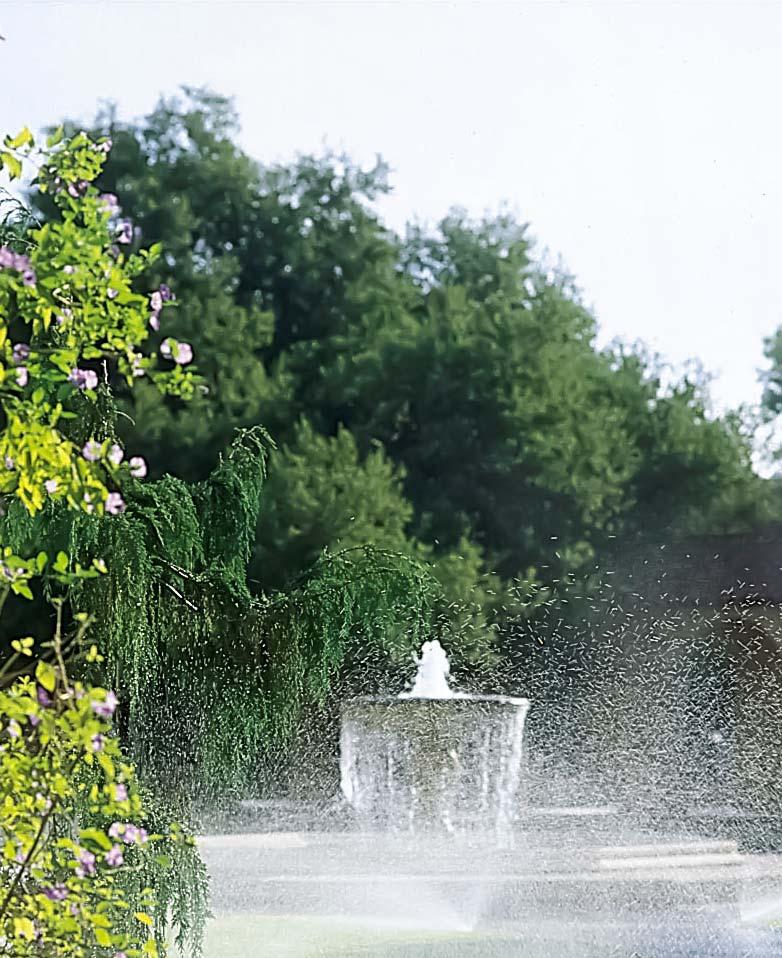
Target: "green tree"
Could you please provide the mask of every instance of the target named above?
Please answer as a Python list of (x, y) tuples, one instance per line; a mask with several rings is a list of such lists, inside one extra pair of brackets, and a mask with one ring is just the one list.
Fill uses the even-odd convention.
[(295, 427), (292, 440), (272, 456), (269, 479), (266, 485), (251, 574), (265, 590), (282, 587), (318, 559), (325, 550), (352, 549), (370, 542), (381, 548), (396, 552), (413, 554), (419, 551), (406, 535), (412, 516), (412, 507), (403, 495), (401, 473), (378, 447), (362, 459), (353, 436), (342, 427), (333, 438), (315, 432), (310, 423), (302, 419)]
[(404, 470), (394, 465), (379, 444), (362, 458), (353, 435), (342, 426), (332, 438), (316, 432), (308, 421), (302, 419), (294, 429), (293, 439), (271, 455), (270, 474), (266, 484), (250, 577), (265, 591), (282, 588), (328, 553), (349, 552), (370, 543), (382, 550), (407, 556), (426, 565), (442, 590), (434, 605), (435, 621), (456, 662), (487, 665), (494, 660), (494, 623), (515, 608), (517, 600), (487, 568), (481, 550), (466, 538), (455, 542), (450, 550), (436, 550), (409, 534), (414, 511), (403, 490)]
[[(399, 489), (413, 511), (404, 531), (410, 549), (422, 548), (446, 582), (452, 553), (481, 557), (474, 597), (482, 577), (498, 572), (506, 581), (536, 573), (554, 583), (567, 569), (585, 568), (618, 537), (740, 527), (771, 515), (768, 488), (752, 473), (747, 432), (735, 416), (709, 416), (707, 388), (691, 375), (665, 387), (658, 361), (639, 350), (597, 348), (595, 323), (571, 278), (541, 266), (526, 226), (507, 214), (476, 222), (456, 210), (434, 229), (412, 227), (403, 240), (384, 229), (371, 205), (388, 187), (385, 165), (362, 171), (342, 156), (302, 157), (287, 166), (261, 167), (236, 146), (237, 118), (229, 100), (203, 91), (185, 90), (181, 97), (165, 100), (141, 123), (123, 123), (109, 110), (97, 122), (117, 143), (104, 173), (105, 189), (118, 189), (145, 239), (163, 241), (168, 254), (151, 279), (176, 285), (184, 306), (164, 314), (166, 331), (196, 344), (208, 394), (186, 407), (174, 400), (161, 403), (144, 388), (127, 408), (136, 425), (128, 434), (148, 454), (156, 474), (167, 468), (186, 478), (205, 478), (234, 427), (263, 422), (284, 445), (258, 542), (255, 577), (263, 581), (275, 565), (266, 533), (287, 558), (273, 575), (292, 574), (318, 544), (333, 549), (352, 538), (335, 514), (333, 490), (319, 476), (332, 467), (355, 493), (380, 444), (398, 472), (385, 500), (390, 516), (378, 523), (369, 498), (356, 495), (350, 505), (354, 525), (384, 543), (405, 511)], [(303, 417), (310, 425), (314, 474), (305, 484), (298, 424)], [(282, 501), (288, 479), (305, 492), (307, 519)]]

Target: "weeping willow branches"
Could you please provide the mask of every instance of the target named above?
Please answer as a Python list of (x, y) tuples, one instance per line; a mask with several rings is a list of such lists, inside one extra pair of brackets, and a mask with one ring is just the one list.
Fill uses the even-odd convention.
[(109, 521), (51, 510), (37, 519), (24, 521), (12, 511), (5, 521), (10, 538), (44, 540), (79, 560), (110, 555), (109, 574), (81, 584), (71, 596), (73, 607), (88, 612), (94, 619), (93, 638), (105, 654), (102, 679), (120, 693), (123, 730), (142, 773), (170, 791), (221, 796), (247, 788), (264, 753), (290, 739), (305, 709), (323, 703), (344, 661), (369, 647), (397, 661), (420, 643), (427, 630), (438, 592), (428, 572), (413, 559), (367, 547), (323, 556), (284, 592), (253, 596), (245, 578), (259, 513), (271, 440), (260, 427), (240, 432), (206, 482), (189, 484), (172, 477), (136, 486), (127, 494), (127, 511)]

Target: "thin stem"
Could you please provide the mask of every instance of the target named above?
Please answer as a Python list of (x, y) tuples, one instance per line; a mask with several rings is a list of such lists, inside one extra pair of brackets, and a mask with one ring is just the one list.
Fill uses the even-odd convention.
[(57, 799), (51, 800), (51, 806), (42, 818), (34, 840), (18, 870), (0, 906), (0, 920), (4, 917), (24, 874), (29, 867), (36, 852), (45, 831), (47, 825), (53, 814), (57, 804)]
[(191, 611), (198, 612), (200, 611), (198, 607), (177, 590), (168, 582), (164, 582), (163, 585), (188, 607)]
[(2, 588), (2, 591), (0, 591), (0, 613), (1, 615), (10, 592), (10, 585), (6, 583)]
[(67, 688), (68, 684), (68, 680), (66, 667), (62, 653), (62, 619), (63, 599), (55, 600), (56, 616), (56, 625), (53, 643), (56, 658), (60, 673), (60, 677), (63, 687)]

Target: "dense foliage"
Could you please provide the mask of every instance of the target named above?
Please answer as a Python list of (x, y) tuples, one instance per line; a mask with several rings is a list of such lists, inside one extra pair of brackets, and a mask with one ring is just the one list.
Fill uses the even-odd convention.
[[(292, 733), (305, 710), (325, 701), (335, 678), (364, 655), (386, 664), (406, 656), (424, 629), (443, 632), (455, 663), (493, 664), (504, 639), (568, 583), (606, 562), (625, 539), (739, 528), (773, 514), (772, 491), (751, 472), (749, 437), (739, 417), (709, 415), (707, 387), (697, 372), (673, 380), (657, 360), (638, 348), (597, 349), (595, 322), (570, 278), (539, 263), (526, 227), (507, 215), (475, 223), (456, 211), (434, 229), (415, 227), (402, 239), (386, 231), (371, 205), (388, 187), (384, 165), (362, 171), (343, 156), (301, 157), (289, 166), (261, 167), (237, 146), (237, 119), (229, 100), (189, 89), (138, 123), (121, 123), (110, 110), (99, 117), (93, 135), (114, 141), (98, 179), (135, 278), (160, 295), (148, 303), (145, 332), (171, 369), (132, 379), (147, 361), (131, 356), (98, 391), (99, 361), (76, 398), (89, 399), (93, 435), (74, 438), (98, 441), (110, 488), (120, 484), (123, 513), (105, 524), (96, 516), (68, 516), (49, 501), (33, 521), (12, 507), (4, 523), (10, 541), (22, 551), (44, 540), (84, 561), (97, 552), (116, 557), (106, 577), (83, 584), (71, 598), (94, 615), (106, 656), (105, 673), (122, 693), (121, 722), (145, 771), (155, 776), (165, 764), (170, 783), (201, 790), (243, 787), (257, 757)], [(111, 472), (114, 447), (142, 453), (156, 482), (140, 484), (128, 470)], [(45, 228), (57, 231), (66, 219), (46, 194), (38, 201)], [(144, 312), (130, 286), (107, 301)], [(200, 380), (186, 373), (192, 343), (198, 354)], [(192, 400), (160, 395), (160, 387), (183, 390)], [(144, 258), (141, 239), (158, 254)]]
[[(5, 956), (112, 956), (122, 958), (160, 955), (172, 923), (180, 940), (198, 951), (205, 914), (206, 876), (192, 842), (176, 825), (152, 835), (149, 809), (142, 801), (133, 765), (126, 759), (111, 724), (118, 701), (115, 692), (74, 680), (66, 661), (87, 671), (103, 662), (95, 645), (84, 656), (81, 642), (92, 620), (85, 611), (66, 610), (66, 595), (107, 573), (106, 563), (98, 552), (80, 561), (60, 550), (52, 563), (40, 545), (53, 546), (45, 537), (17, 555), (4, 539), (0, 567), (0, 611), (12, 595), (31, 601), (37, 587), (55, 610), (54, 634), (38, 646), (30, 635), (12, 639), (9, 656), (0, 659), (0, 953)], [(39, 521), (45, 513), (84, 517), (108, 525), (125, 511), (124, 488), (147, 470), (141, 456), (125, 461), (125, 450), (101, 433), (97, 363), (105, 379), (122, 375), (128, 383), (145, 374), (160, 389), (185, 398), (192, 391), (193, 377), (179, 368), (189, 362), (190, 348), (169, 339), (163, 351), (175, 364), (168, 372), (157, 368), (155, 357), (142, 352), (150, 320), (158, 318), (164, 297), (159, 289), (148, 297), (133, 291), (134, 282), (151, 255), (145, 251), (126, 258), (119, 247), (131, 242), (130, 225), (116, 221), (116, 200), (99, 194), (92, 183), (109, 147), (108, 141), (92, 141), (83, 133), (67, 139), (57, 132), (40, 151), (27, 128), (16, 137), (5, 137), (0, 163), (14, 180), (28, 161), (36, 165), (35, 187), (54, 196), (61, 217), (41, 226), (14, 206), (4, 222), (0, 261), (0, 444), (4, 469), (0, 484), (6, 507), (24, 523)]]
[(488, 575), (556, 582), (568, 571), (586, 571), (621, 539), (737, 529), (773, 515), (772, 490), (752, 473), (751, 438), (737, 416), (710, 416), (706, 383), (697, 371), (673, 379), (657, 359), (638, 348), (597, 349), (595, 323), (569, 277), (540, 265), (526, 227), (507, 215), (475, 223), (456, 211), (434, 229), (414, 227), (403, 240), (384, 229), (371, 203), (389, 188), (383, 163), (364, 171), (340, 156), (300, 157), (288, 166), (262, 167), (237, 146), (237, 118), (228, 100), (202, 91), (186, 90), (182, 98), (163, 100), (150, 117), (124, 124), (110, 110), (97, 118), (96, 131), (113, 136), (115, 147), (101, 179), (106, 189), (122, 191), (124, 207), (150, 242), (162, 241), (168, 254), (150, 271), (150, 281), (175, 283), (184, 301), (170, 328), (196, 345), (208, 392), (191, 404), (159, 403), (145, 386), (134, 392), (132, 440), (148, 452), (150, 461), (185, 478), (206, 477), (233, 428), (262, 422), (279, 440), (250, 577), (264, 587), (276, 587), (305, 568), (321, 548), (369, 540), (432, 560), (447, 592), (466, 588), (493, 622), (519, 611)]
[[(28, 390), (13, 409), (42, 409), (72, 485), (44, 471), (39, 444), (30, 444), (8, 467), (19, 493), (0, 520), (4, 540), (21, 554), (58, 549), (82, 565), (95, 556), (107, 557), (102, 576), (75, 581), (68, 592), (69, 610), (92, 616), (94, 637), (106, 656), (94, 678), (109, 682), (122, 701), (119, 714), (125, 740), (147, 781), (156, 781), (169, 797), (230, 791), (252, 780), (264, 751), (291, 734), (303, 709), (324, 700), (334, 675), (358, 648), (372, 649), (388, 662), (410, 653), (445, 605), (416, 556), (399, 551), (400, 537), (378, 548), (357, 542), (333, 555), (320, 555), (327, 538), (305, 556), (308, 568), (286, 592), (251, 594), (247, 580), (271, 441), (261, 427), (240, 431), (211, 473), (202, 481), (188, 482), (172, 476), (146, 483), (147, 460), (137, 455), (126, 461), (113, 394), (134, 387), (174, 396), (177, 404), (192, 397), (199, 379), (186, 369), (193, 355), (189, 344), (168, 334), (173, 292), (161, 281), (147, 299), (132, 290), (141, 263), (150, 271), (160, 247), (142, 250), (132, 221), (118, 218), (114, 194), (98, 194), (86, 176), (95, 177), (101, 162), (76, 166), (71, 183), (53, 153), (43, 166), (47, 178), (35, 184), (44, 195), (53, 176), (58, 214), (19, 238), (30, 245), (29, 264), (44, 276), (60, 270), (44, 287), (60, 306), (50, 306), (42, 293), (37, 308), (56, 321), (37, 325), (33, 309), (23, 344), (8, 345), (18, 388)], [(108, 151), (81, 132), (70, 138), (64, 156), (104, 156)], [(164, 371), (138, 347), (163, 327), (159, 353), (170, 368)], [(20, 269), (13, 268), (12, 291), (30, 286)], [(98, 361), (103, 383), (88, 362)], [(62, 322), (57, 321), (56, 308), (67, 309)], [(111, 491), (101, 482), (119, 485), (122, 491)]]
[(93, 635), (107, 655), (101, 670), (126, 704), (120, 712), (134, 756), (147, 780), (157, 779), (168, 795), (218, 796), (251, 784), (265, 751), (291, 734), (304, 707), (325, 700), (331, 680), (359, 645), (379, 650), (395, 661), (420, 644), (437, 596), (427, 573), (414, 559), (368, 547), (319, 558), (295, 586), (284, 592), (252, 596), (245, 577), (261, 498), (269, 440), (261, 429), (241, 433), (206, 480), (190, 484), (170, 476), (127, 492), (127, 510), (108, 524), (90, 516), (54, 512), (26, 521), (14, 510), (5, 522), (11, 541), (20, 549), (40, 539), (69, 548), (74, 556), (98, 554), (112, 556), (106, 575), (80, 583), (70, 594), (73, 603), (94, 617)]

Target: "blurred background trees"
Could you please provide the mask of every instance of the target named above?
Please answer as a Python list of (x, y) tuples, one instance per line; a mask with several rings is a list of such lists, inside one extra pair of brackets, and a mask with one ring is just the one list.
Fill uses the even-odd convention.
[[(237, 146), (238, 118), (229, 99), (203, 90), (185, 89), (138, 122), (122, 122), (110, 108), (98, 115), (92, 132), (111, 136), (114, 144), (100, 186), (118, 195), (146, 245), (161, 242), (165, 253), (148, 280), (175, 288), (180, 308), (163, 312), (161, 333), (193, 343), (206, 387), (196, 402), (162, 401), (142, 384), (122, 401), (127, 447), (147, 457), (152, 471), (197, 481), (206, 477), (237, 427), (263, 424), (276, 439), (250, 573), (254, 591), (284, 588), (324, 552), (369, 543), (428, 561), (452, 600), (467, 600), (489, 646), (505, 622), (530, 614), (529, 586), (547, 590), (610, 561), (618, 543), (694, 533), (736, 531), (780, 516), (777, 487), (752, 471), (752, 433), (741, 414), (711, 414), (706, 377), (696, 369), (673, 379), (658, 359), (640, 347), (597, 347), (596, 324), (572, 278), (541, 263), (526, 225), (506, 214), (475, 222), (457, 209), (435, 227), (411, 226), (403, 238), (385, 229), (372, 204), (390, 186), (382, 161), (367, 171), (339, 155), (300, 156), (288, 165), (261, 166)], [(778, 394), (776, 375), (768, 380), (769, 409)]]

